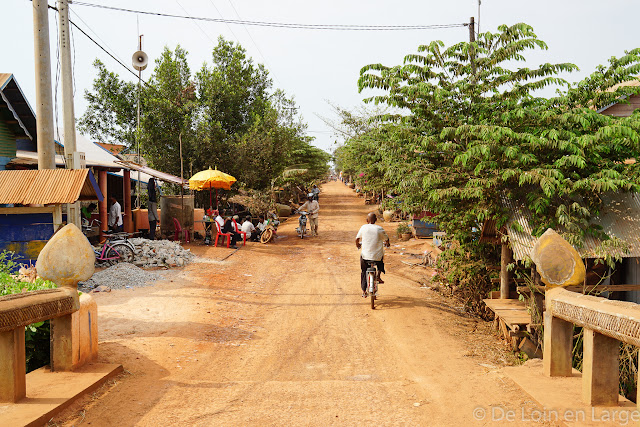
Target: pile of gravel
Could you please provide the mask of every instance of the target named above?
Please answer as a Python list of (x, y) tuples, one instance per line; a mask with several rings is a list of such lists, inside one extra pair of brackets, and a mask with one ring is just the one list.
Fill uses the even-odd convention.
[(90, 291), (101, 286), (100, 290), (105, 291), (112, 289), (119, 289), (148, 286), (153, 284), (153, 282), (164, 278), (163, 272), (153, 271), (146, 271), (130, 263), (119, 263), (104, 270), (95, 273), (89, 280), (79, 283), (79, 290)]
[(196, 257), (188, 249), (184, 249), (179, 243), (166, 240), (152, 240), (141, 238), (128, 239), (135, 246), (135, 251), (134, 264), (144, 267), (181, 267), (193, 261)]

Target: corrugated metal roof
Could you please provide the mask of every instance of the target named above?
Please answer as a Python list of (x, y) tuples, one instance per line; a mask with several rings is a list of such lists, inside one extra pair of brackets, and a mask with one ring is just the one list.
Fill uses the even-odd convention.
[[(624, 258), (633, 257), (640, 257), (640, 195), (636, 193), (603, 194), (603, 207), (599, 216), (592, 218), (592, 224), (601, 226), (603, 230), (608, 236), (617, 238), (628, 246), (629, 252), (625, 252), (618, 248), (603, 248), (601, 240), (591, 236), (587, 236), (584, 241), (584, 246), (576, 249), (583, 258), (600, 258), (606, 254), (613, 256), (617, 255)], [(512, 201), (504, 200), (506, 206), (512, 213), (512, 218), (507, 227), (510, 245), (513, 251), (515, 260), (521, 261), (530, 257), (530, 253), (537, 239), (532, 234), (532, 229), (529, 223), (532, 214), (522, 207), (517, 207)]]
[(51, 204), (72, 203), (78, 200), (99, 200), (101, 196), (94, 180), (92, 180), (88, 169), (71, 170), (67, 169), (48, 169), (44, 170), (16, 170), (0, 171), (0, 204)]

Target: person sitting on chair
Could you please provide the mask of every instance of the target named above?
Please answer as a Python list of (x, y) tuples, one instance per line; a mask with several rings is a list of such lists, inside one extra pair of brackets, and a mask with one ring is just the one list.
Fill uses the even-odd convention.
[(220, 215), (218, 210), (213, 210), (211, 216), (213, 216), (215, 221), (217, 222), (219, 227), (221, 231), (224, 225), (224, 220)]
[(256, 241), (259, 236), (259, 232), (256, 232), (256, 228), (251, 221), (251, 217), (250, 216), (246, 216), (245, 221), (242, 223), (241, 227), (241, 231), (246, 233), (247, 239), (251, 240), (252, 241)]
[(239, 249), (236, 245), (237, 241), (238, 241), (242, 238), (240, 234), (236, 231), (231, 217), (227, 217), (224, 221), (224, 224), (222, 228), (222, 233), (229, 233), (231, 237), (230, 245), (234, 249)]

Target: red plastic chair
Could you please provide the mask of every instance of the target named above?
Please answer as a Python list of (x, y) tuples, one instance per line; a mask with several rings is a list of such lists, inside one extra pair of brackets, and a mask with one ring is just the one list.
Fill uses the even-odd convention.
[(241, 229), (240, 227), (235, 220), (236, 219), (232, 219), (235, 230), (243, 236), (243, 246), (247, 245), (246, 244), (246, 232), (241, 231)]
[(218, 239), (222, 236), (224, 239), (226, 236), (227, 248), (229, 248), (230, 247), (231, 235), (230, 233), (222, 233), (220, 227), (220, 226), (217, 221), (214, 221), (216, 228), (217, 233), (214, 246), (217, 247), (218, 243)]
[(181, 237), (183, 230), (184, 232), (185, 243), (190, 243), (190, 233), (188, 229), (182, 229), (182, 228), (179, 222), (176, 218), (173, 218), (174, 228), (175, 226), (175, 231), (174, 240), (181, 241)]

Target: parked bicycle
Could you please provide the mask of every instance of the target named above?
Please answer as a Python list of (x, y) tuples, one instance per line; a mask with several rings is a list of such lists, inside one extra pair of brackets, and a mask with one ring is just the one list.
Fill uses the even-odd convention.
[(113, 265), (119, 262), (125, 262), (132, 263), (135, 257), (135, 248), (132, 243), (128, 240), (128, 233), (124, 232), (110, 233), (106, 231), (105, 232), (106, 239), (101, 249), (99, 250), (94, 249), (97, 264)]

